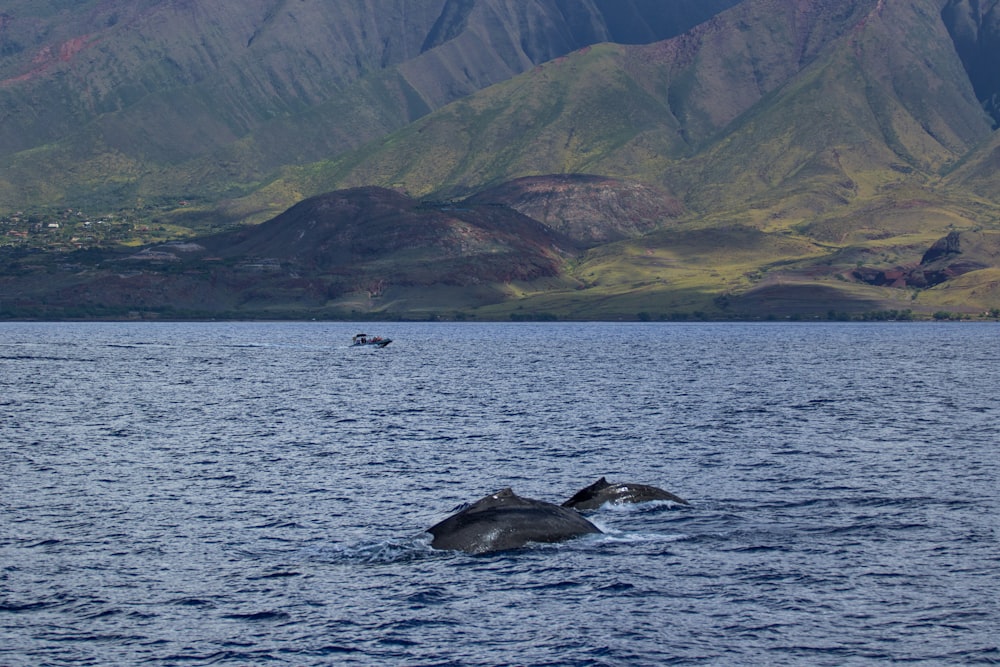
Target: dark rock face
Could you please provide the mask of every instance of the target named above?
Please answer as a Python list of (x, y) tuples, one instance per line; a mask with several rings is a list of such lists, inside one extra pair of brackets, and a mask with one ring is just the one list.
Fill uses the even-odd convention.
[(1000, 126), (1000, 70), (997, 66), (996, 55), (1000, 47), (1000, 0), (949, 0), (942, 12), (942, 18), (955, 44), (956, 49), (967, 71), (977, 96), (994, 120), (994, 127)]
[[(594, 0), (613, 42), (627, 44), (643, 44), (663, 40), (686, 31), (712, 16), (738, 4), (740, 0), (698, 0), (683, 2), (675, 0), (667, 4), (660, 0)], [(575, 0), (560, 0), (559, 5), (575, 7)]]
[(561, 506), (583, 511), (596, 509), (607, 503), (620, 504), (637, 503), (653, 501), (670, 501), (687, 505), (687, 501), (671, 493), (653, 486), (630, 483), (609, 483), (603, 476), (595, 483), (579, 491)]
[(922, 265), (927, 265), (948, 256), (961, 254), (962, 248), (961, 234), (958, 232), (951, 232), (945, 237), (935, 242), (927, 252), (923, 256), (920, 263)]
[(484, 498), (428, 529), (433, 536), (432, 545), (436, 549), (465, 551), (476, 555), (519, 548), (531, 542), (550, 543), (559, 542), (583, 535), (601, 533), (599, 529), (581, 516), (576, 511), (545, 502), (518, 496), (509, 487)]
[(860, 267), (852, 272), (852, 276), (858, 281), (877, 286), (928, 288), (938, 285), (950, 279), (995, 265), (1000, 253), (1000, 235), (993, 233), (969, 232), (952, 232), (936, 242), (925, 252), (917, 265), (901, 266), (886, 270), (870, 267)]

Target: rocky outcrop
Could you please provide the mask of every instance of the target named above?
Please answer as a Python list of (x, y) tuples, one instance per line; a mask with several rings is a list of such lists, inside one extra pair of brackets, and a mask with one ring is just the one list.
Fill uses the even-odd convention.
[(951, 232), (945, 237), (934, 243), (923, 255), (920, 262), (921, 265), (928, 265), (939, 260), (960, 255), (962, 252), (962, 234), (958, 232)]
[(1000, 232), (959, 232), (955, 231), (938, 240), (924, 253), (919, 263), (915, 265), (899, 266), (888, 269), (861, 266), (852, 272), (853, 277), (858, 281), (877, 286), (927, 288), (941, 284), (951, 279), (974, 271), (997, 266), (1000, 261)]

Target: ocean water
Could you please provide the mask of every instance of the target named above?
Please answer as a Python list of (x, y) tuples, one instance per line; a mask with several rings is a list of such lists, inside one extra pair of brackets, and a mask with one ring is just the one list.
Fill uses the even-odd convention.
[[(1000, 664), (1000, 361), (997, 324), (490, 324), (394, 323), (363, 325), (395, 341), (384, 350), (349, 348), (357, 324), (311, 323), (4, 323), (0, 334), (0, 665), (727, 665)], [(605, 534), (485, 556), (433, 550), (424, 530), (466, 503), (508, 486), (521, 495), (559, 503), (599, 477), (661, 486), (692, 503), (605, 507), (590, 516)]]

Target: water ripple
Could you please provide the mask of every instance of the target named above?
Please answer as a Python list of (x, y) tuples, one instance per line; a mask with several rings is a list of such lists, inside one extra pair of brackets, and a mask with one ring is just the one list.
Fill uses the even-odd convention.
[[(382, 324), (393, 346), (359, 354), (345, 346), (356, 325), (317, 323), (212, 323), (0, 324), (0, 486), (0, 665), (89, 664), (485, 665), (948, 664), (1000, 664), (997, 549), (1000, 476), (995, 435), (1000, 406), (992, 399), (1000, 372), (993, 325)], [(606, 507), (590, 516), (605, 534), (486, 556), (433, 550), (425, 529), (466, 504), (504, 487), (557, 504), (602, 475), (663, 486), (693, 503)]]

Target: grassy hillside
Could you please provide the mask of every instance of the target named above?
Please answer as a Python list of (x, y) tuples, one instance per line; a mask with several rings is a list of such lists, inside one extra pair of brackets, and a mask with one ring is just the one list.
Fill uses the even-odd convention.
[(114, 0), (74, 2), (10, 0), (0, 14), (0, 215), (26, 210), (88, 207), (105, 212), (138, 207), (138, 201), (203, 201), (215, 204), (256, 190), (282, 167), (331, 158), (402, 127), (432, 110), (587, 44), (619, 39), (625, 41), (662, 39), (687, 29), (739, 0), (675, 0), (667, 11), (654, 3), (585, 3), (568, 13), (560, 0), (513, 3), (502, 0), (389, 0), (306, 2), (267, 0), (201, 4)]
[[(849, 310), (940, 306), (937, 287), (921, 294), (858, 283), (851, 271), (858, 266), (887, 267), (917, 263), (928, 246), (952, 230), (994, 227), (998, 220), (991, 120), (977, 99), (934, 2), (785, 3), (762, 0), (744, 3), (684, 36), (651, 46), (602, 45), (579, 51), (451, 105), (342, 159), (289, 172), (248, 201), (280, 201), (279, 193), (378, 182), (422, 197), (457, 197), (525, 175), (597, 173), (666, 189), (683, 203), (684, 215), (661, 217), (661, 222), (702, 231), (672, 249), (678, 238), (657, 232), (644, 237), (640, 248), (627, 242), (595, 249), (569, 272), (587, 288), (561, 294), (521, 294), (516, 306), (566, 315), (691, 310), (714, 313), (816, 310), (812, 302)], [(762, 236), (752, 242), (735, 230), (754, 230)], [(736, 258), (727, 250), (732, 244), (750, 249)], [(978, 297), (968, 304), (973, 311), (984, 302)]]
[[(827, 314), (950, 310), (973, 313), (1000, 307), (994, 278), (1000, 262), (991, 251), (963, 251), (942, 267), (926, 262), (927, 249), (956, 234), (991, 234), (1000, 229), (1000, 199), (997, 188), (997, 135), (957, 52), (939, 0), (894, 3), (883, 0), (747, 0), (684, 35), (648, 45), (601, 44), (585, 47), (459, 99), (384, 137), (330, 159), (282, 168), (277, 178), (264, 173), (265, 147), (259, 134), (177, 169), (149, 170), (149, 165), (109, 149), (99, 160), (57, 144), (17, 157), (26, 188), (44, 179), (30, 156), (62, 151), (82, 165), (74, 176), (96, 191), (128, 191), (152, 199), (165, 190), (192, 194), (184, 206), (159, 212), (161, 229), (187, 221), (261, 221), (275, 216), (305, 197), (342, 188), (378, 185), (423, 201), (419, 206), (517, 213), (555, 234), (569, 234), (583, 250), (530, 251), (547, 257), (545, 272), (523, 272), (510, 238), (500, 255), (482, 254), (495, 276), (474, 286), (456, 278), (463, 271), (475, 276), (474, 263), (447, 264), (431, 251), (380, 247), (362, 266), (332, 249), (321, 259), (304, 263), (309, 247), (285, 253), (287, 213), (267, 222), (255, 245), (235, 244), (228, 262), (270, 257), (322, 276), (389, 271), (394, 263), (418, 267), (419, 279), (392, 280), (392, 298), (372, 301), (359, 290), (331, 290), (328, 276), (320, 292), (363, 314), (460, 310), (463, 317), (673, 318), (678, 317), (823, 317)], [(356, 100), (368, 100), (353, 131), (356, 139), (393, 119), (373, 112), (378, 107), (413, 114), (431, 88), (403, 67), (362, 76), (350, 84), (351, 97), (326, 101), (302, 114), (316, 114), (312, 132), (320, 134)], [(435, 26), (423, 61), (468, 43), (456, 35), (485, 35), (471, 4), (456, 5)], [(378, 236), (393, 237), (393, 226), (425, 219), (400, 211), (381, 219)], [(518, 10), (491, 6), (494, 19), (527, 20)], [(489, 52), (506, 53), (505, 68), (524, 56), (493, 41)], [(289, 151), (301, 130), (289, 121), (282, 129)], [(42, 185), (36, 196), (58, 198), (59, 186)], [(218, 189), (198, 199), (197, 183)], [(479, 81), (484, 71), (472, 67), (468, 76)], [(87, 139), (108, 149), (96, 132)]]

